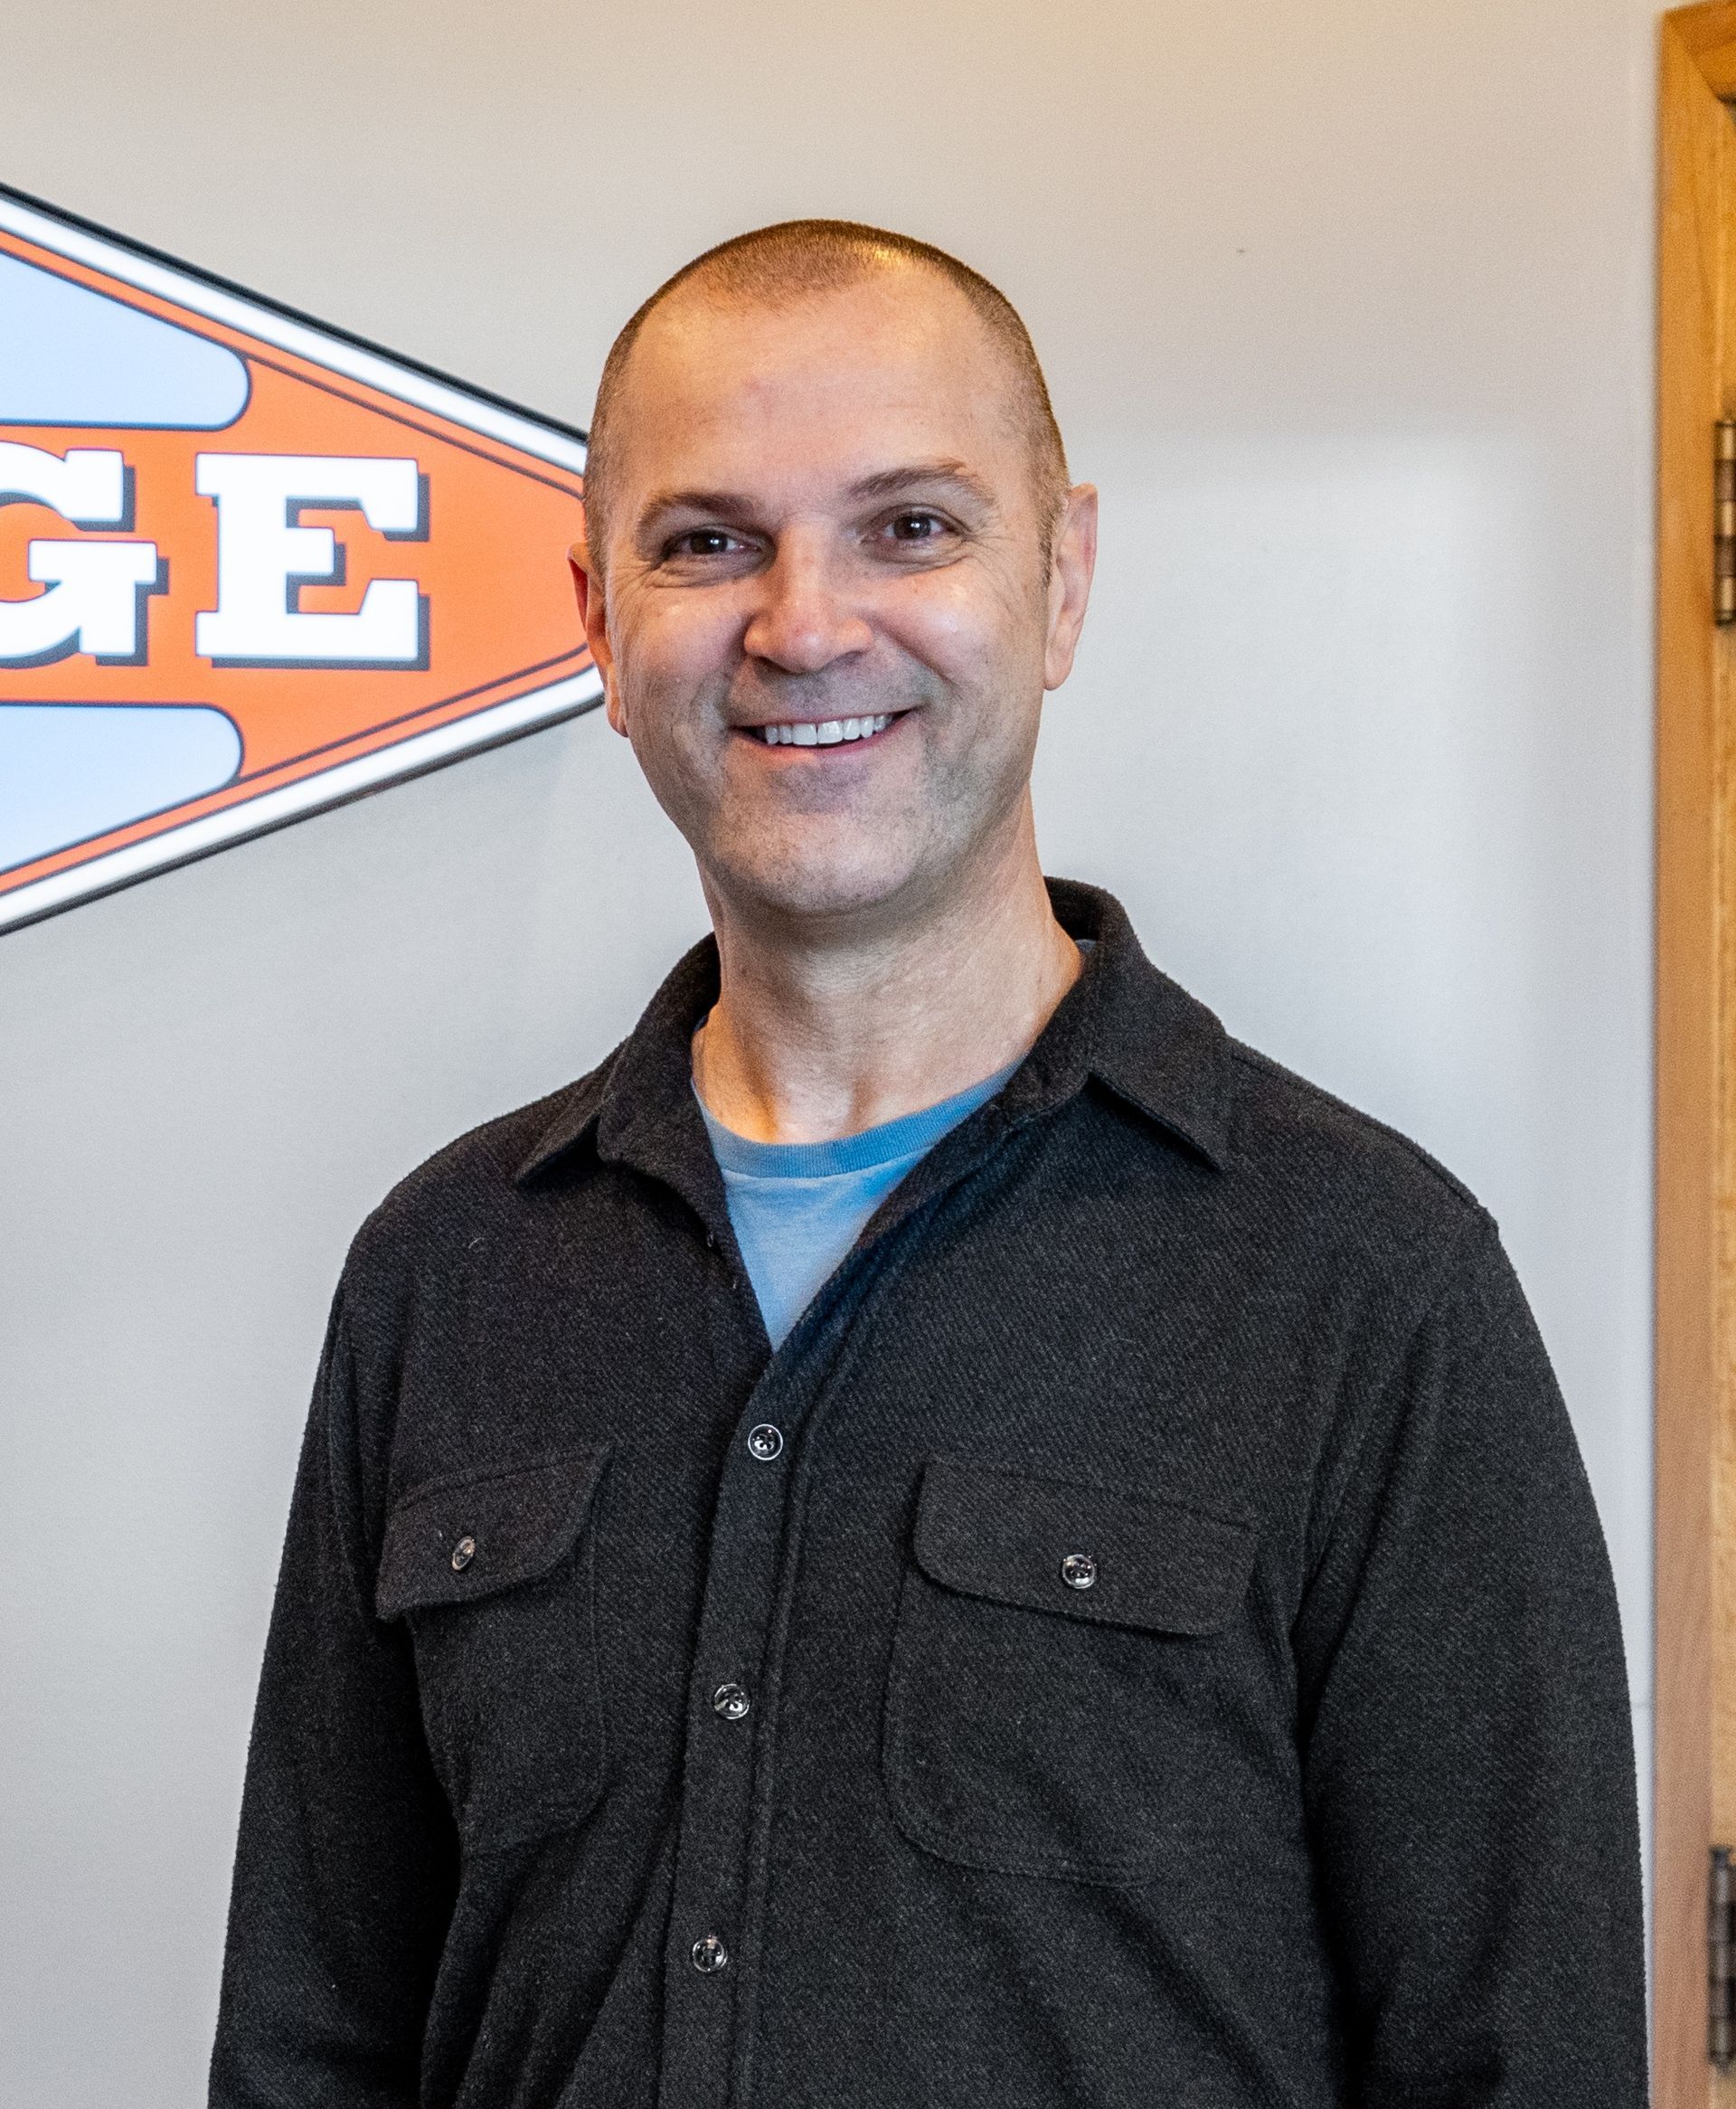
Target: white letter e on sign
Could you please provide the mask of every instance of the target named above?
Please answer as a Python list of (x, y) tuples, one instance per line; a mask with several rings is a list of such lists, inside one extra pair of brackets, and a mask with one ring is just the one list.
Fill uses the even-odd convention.
[(303, 612), (297, 604), (302, 585), (344, 583), (344, 551), (331, 529), (298, 525), (302, 507), (356, 507), (373, 529), (395, 539), (425, 539), (422, 483), (415, 459), (202, 453), (195, 459), (195, 488), (216, 501), (218, 515), (218, 607), (195, 617), (195, 650), (218, 665), (406, 668), (426, 664), (425, 601), (414, 579), (375, 579), (354, 612)]

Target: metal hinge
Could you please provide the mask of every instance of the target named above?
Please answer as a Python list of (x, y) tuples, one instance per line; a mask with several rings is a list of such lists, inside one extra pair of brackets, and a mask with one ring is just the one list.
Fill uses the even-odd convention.
[(1714, 620), (1719, 626), (1736, 622), (1736, 421), (1720, 421), (1715, 427), (1714, 473)]
[(1731, 1848), (1712, 1847), (1710, 1852), (1708, 1926), (1708, 2048), (1711, 2060), (1721, 2068), (1728, 2068), (1736, 2056), (1736, 2035), (1733, 2031), (1733, 2008), (1736, 2004), (1736, 1870), (1732, 1870)]

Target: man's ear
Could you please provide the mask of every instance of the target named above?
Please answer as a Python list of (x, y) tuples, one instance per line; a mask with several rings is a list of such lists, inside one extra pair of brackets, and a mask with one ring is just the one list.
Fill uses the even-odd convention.
[(1071, 671), (1090, 596), (1097, 551), (1098, 494), (1094, 487), (1082, 483), (1069, 490), (1055, 535), (1049, 587), (1048, 633), (1045, 643), (1044, 687), (1050, 691), (1061, 686)]
[(615, 678), (612, 649), (609, 635), (607, 599), (602, 581), (590, 557), (588, 542), (582, 535), (569, 547), (568, 558), (580, 617), (592, 657), (604, 683), (606, 716), (612, 728), (625, 736), (627, 728)]

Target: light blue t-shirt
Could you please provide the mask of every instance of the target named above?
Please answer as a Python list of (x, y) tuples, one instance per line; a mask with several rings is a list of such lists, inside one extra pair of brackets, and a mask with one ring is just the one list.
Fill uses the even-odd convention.
[(934, 1106), (834, 1140), (810, 1144), (764, 1143), (741, 1137), (717, 1121), (700, 1100), (700, 1106), (722, 1176), (730, 1217), (774, 1348), (779, 1345), (838, 1264), (882, 1200), (940, 1139), (995, 1094), (1019, 1064), (1015, 1063)]

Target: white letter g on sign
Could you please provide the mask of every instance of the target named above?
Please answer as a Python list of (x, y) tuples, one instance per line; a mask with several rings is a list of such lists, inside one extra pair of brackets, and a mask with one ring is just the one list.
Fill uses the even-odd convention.
[[(143, 658), (144, 602), (164, 584), (156, 544), (146, 540), (30, 539), (26, 550), (27, 576), (50, 591), (21, 601), (0, 601), (0, 666), (45, 664), (79, 651), (106, 661), (125, 663)], [(122, 454), (107, 449), (71, 449), (63, 457), (21, 442), (0, 441), (0, 503), (23, 502), (45, 506), (76, 526), (121, 528), (130, 524), (127, 472)]]

